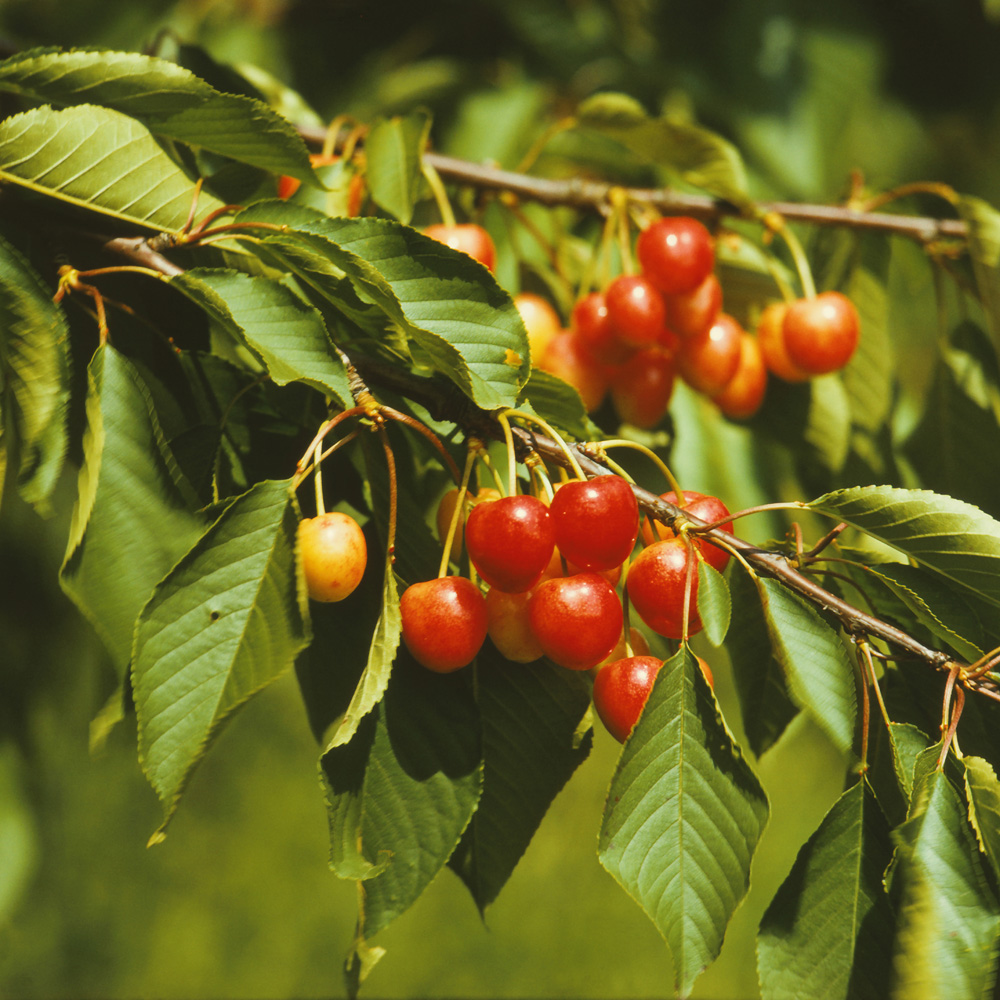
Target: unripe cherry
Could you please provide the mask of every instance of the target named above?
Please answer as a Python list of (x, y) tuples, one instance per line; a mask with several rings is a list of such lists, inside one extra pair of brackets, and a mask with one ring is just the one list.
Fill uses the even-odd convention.
[(363, 576), (367, 560), (367, 547), (362, 529), (351, 516), (338, 512), (328, 512), (301, 521), (298, 530), (298, 544), (307, 590), (312, 599), (321, 602), (337, 602), (347, 597), (357, 588)]

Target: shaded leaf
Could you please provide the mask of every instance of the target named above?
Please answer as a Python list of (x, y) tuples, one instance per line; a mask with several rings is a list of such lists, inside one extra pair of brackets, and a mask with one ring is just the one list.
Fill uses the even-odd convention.
[(289, 481), (262, 481), (227, 505), (213, 524), (156, 589), (142, 613), (136, 631), (132, 681), (138, 721), (140, 757), (144, 771), (164, 805), (168, 821), (187, 781), (226, 720), (249, 699), (288, 669), (311, 638), (305, 589), (296, 569), (295, 554), (298, 520)]
[(529, 404), (537, 415), (581, 440), (593, 440), (603, 436), (602, 432), (591, 423), (581, 398), (577, 390), (553, 374), (532, 367), (527, 381), (521, 391), (518, 406)]
[(969, 503), (925, 490), (909, 490), (885, 486), (848, 488), (827, 494), (808, 504), (814, 509), (826, 512), (899, 549), (918, 563), (996, 604), (1000, 604), (1000, 523)]
[(763, 1000), (795, 1000), (806, 997), (881, 1000), (888, 992), (890, 967), (884, 958), (892, 948), (893, 915), (883, 885), (883, 874), (893, 854), (888, 826), (868, 782), (860, 781), (844, 792), (800, 851), (794, 865), (763, 916), (757, 941), (758, 967)]
[(602, 864), (643, 908), (664, 936), (673, 956), (676, 986), (681, 995), (688, 995), (697, 977), (718, 954), (729, 919), (747, 890), (751, 859), (767, 817), (767, 798), (729, 734), (693, 655), (683, 647), (659, 672), (643, 712), (624, 747), (610, 787), (599, 839), (599, 856)]
[(268, 277), (247, 275), (233, 270), (194, 268), (172, 279), (171, 283), (200, 306), (258, 358), (278, 385), (301, 381), (332, 397), (339, 407), (346, 409), (353, 404), (344, 364), (335, 353), (321, 314), (284, 284)]
[(277, 173), (314, 180), (304, 142), (288, 122), (261, 101), (237, 94), (220, 92), (187, 69), (167, 60), (132, 52), (75, 49), (71, 51), (43, 48), (20, 53), (0, 62), (0, 88), (55, 105), (102, 105), (141, 121), (152, 133), (205, 149)]
[(1000, 351), (1000, 212), (986, 201), (972, 196), (961, 196), (958, 201), (957, 207), (969, 230), (968, 247), (980, 296), (996, 346)]
[(969, 803), (969, 818), (976, 833), (980, 848), (987, 857), (995, 878), (1000, 878), (1000, 786), (993, 765), (982, 757), (966, 756), (963, 761), (965, 769), (966, 795)]
[(703, 624), (706, 638), (715, 646), (720, 646), (724, 641), (729, 628), (732, 614), (732, 604), (728, 585), (721, 573), (704, 560), (698, 562), (698, 589), (697, 602), (699, 615)]
[(412, 218), (414, 204), (418, 197), (422, 178), (422, 155), (426, 146), (431, 122), (429, 114), (423, 110), (408, 115), (378, 120), (372, 126), (365, 140), (366, 169), (365, 177), (372, 199), (382, 208), (401, 222), (409, 224)]
[(154, 588), (201, 534), (203, 522), (193, 511), (193, 498), (179, 485), (180, 475), (164, 442), (147, 389), (132, 364), (108, 344), (97, 349), (88, 369), (87, 425), (84, 437), (84, 459), (79, 476), (78, 494), (60, 578), (61, 585), (95, 627), (108, 648), (119, 676), (124, 677), (130, 661), (136, 619)]
[(483, 724), (483, 792), (477, 811), (449, 863), (471, 892), (481, 912), (495, 900), (532, 839), (552, 800), (591, 751), (592, 733), (589, 728), (581, 741), (577, 731), (590, 706), (590, 685), (582, 674), (560, 668), (544, 659), (528, 665), (508, 662), (487, 642), (476, 661), (477, 697)]
[[(0, 121), (0, 178), (30, 190), (134, 224), (167, 231), (180, 231), (187, 220), (195, 193), (194, 184), (164, 151), (146, 128), (134, 119), (105, 108), (84, 105), (57, 111), (46, 105)], [(202, 191), (197, 204), (203, 213), (222, 206), (216, 199)]]
[(909, 723), (891, 722), (889, 728), (889, 736), (894, 768), (900, 787), (907, 801), (912, 798), (915, 770), (918, 759), (931, 743), (925, 733), (916, 726)]
[[(13, 429), (19, 454), (18, 487), (23, 498), (45, 514), (50, 510), (49, 501), (64, 463), (67, 447), (66, 419), (69, 400), (69, 334), (63, 311), (52, 302), (52, 293), (35, 270), (16, 248), (0, 237), (0, 437), (4, 410)], [(13, 443), (0, 440), (0, 444), (11, 448)], [(4, 479), (0, 467), (0, 491)]]
[(854, 740), (856, 720), (856, 696), (854, 670), (839, 636), (814, 608), (775, 581), (762, 578), (758, 583), (776, 656), (784, 670), (793, 700), (808, 712), (837, 748), (846, 753), (850, 751)]

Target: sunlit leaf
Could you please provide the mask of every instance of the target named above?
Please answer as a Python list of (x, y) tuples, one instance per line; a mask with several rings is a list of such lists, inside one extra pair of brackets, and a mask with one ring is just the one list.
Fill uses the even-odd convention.
[(887, 993), (890, 967), (885, 959), (892, 946), (893, 915), (883, 885), (883, 875), (892, 855), (889, 828), (869, 785), (861, 780), (843, 793), (798, 855), (791, 872), (768, 907), (758, 934), (758, 967), (763, 1000), (798, 1000), (805, 997), (881, 1000)]
[(187, 781), (224, 723), (245, 702), (289, 668), (310, 639), (306, 591), (295, 568), (295, 548), (298, 520), (288, 481), (262, 481), (227, 505), (218, 518), (157, 588), (143, 610), (136, 630), (132, 679), (138, 721), (140, 757), (147, 776), (164, 805), (168, 820)]
[(366, 170), (365, 177), (372, 199), (382, 208), (401, 222), (410, 223), (422, 180), (421, 158), (426, 145), (430, 127), (430, 117), (427, 112), (418, 111), (405, 116), (382, 119), (373, 123), (365, 141)]
[(92, 50), (31, 49), (0, 62), (0, 88), (55, 105), (99, 104), (141, 121), (152, 133), (186, 143), (277, 173), (314, 180), (305, 144), (288, 122), (262, 102), (242, 95), (220, 92), (187, 69), (172, 62), (139, 53)]
[(603, 434), (589, 420), (583, 403), (577, 390), (556, 376), (532, 366), (530, 375), (521, 392), (520, 405), (528, 403), (537, 415), (581, 440), (597, 439)]
[[(69, 400), (69, 334), (63, 311), (52, 302), (52, 293), (35, 270), (17, 249), (0, 236), (0, 414), (6, 411), (15, 435), (20, 455), (18, 484), (22, 497), (43, 512), (50, 512), (49, 500), (63, 466), (67, 448), (67, 412)], [(4, 482), (0, 468), (0, 489)], [(11, 446), (0, 439), (0, 445)]]
[(481, 912), (495, 900), (533, 837), (553, 798), (589, 753), (592, 736), (589, 730), (582, 740), (577, 739), (578, 729), (590, 705), (590, 685), (580, 673), (558, 667), (543, 659), (529, 665), (505, 661), (489, 642), (477, 658), (477, 698), (483, 722), (483, 792), (477, 811), (449, 863), (470, 890)]
[[(169, 157), (146, 128), (135, 119), (105, 108), (82, 105), (58, 111), (46, 105), (0, 121), (0, 178), (29, 190), (131, 223), (161, 230), (178, 231), (185, 225), (195, 196), (194, 184)], [(202, 192), (197, 203), (203, 213), (222, 206), (216, 198)]]
[(812, 606), (791, 593), (786, 587), (771, 580), (761, 578), (759, 585), (776, 657), (782, 663), (793, 700), (806, 711), (842, 752), (848, 752), (853, 745), (856, 723), (856, 697), (854, 671), (840, 637)]
[(715, 646), (721, 645), (728, 631), (732, 614), (732, 604), (729, 588), (724, 577), (706, 561), (700, 560), (698, 566), (698, 593), (697, 602), (699, 615), (703, 624), (706, 638)]
[(599, 841), (599, 857), (604, 866), (647, 913), (666, 940), (674, 960), (676, 986), (681, 995), (688, 995), (697, 977), (718, 953), (731, 915), (747, 891), (751, 859), (768, 814), (767, 798), (727, 731), (694, 656), (684, 648), (661, 668), (640, 719), (624, 747), (609, 790)]
[(158, 583), (202, 533), (202, 519), (193, 512), (193, 497), (179, 485), (179, 474), (162, 437), (146, 386), (131, 363), (109, 345), (98, 348), (90, 364), (83, 466), (79, 475), (79, 492), (59, 582), (93, 624), (107, 646), (120, 677), (126, 674), (130, 660), (136, 619)]

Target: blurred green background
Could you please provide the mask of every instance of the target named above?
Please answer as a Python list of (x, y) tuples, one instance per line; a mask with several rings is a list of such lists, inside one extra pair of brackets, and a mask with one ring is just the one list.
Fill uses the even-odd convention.
[[(931, 178), (1000, 202), (1000, 5), (993, 0), (846, 0), (827, 7), (791, 0), (686, 3), (651, 0), (509, 0), (423, 3), (301, 0), (0, 0), (0, 43), (8, 50), (38, 44), (146, 49), (158, 35), (202, 45), (219, 61), (256, 64), (299, 89), (324, 120), (345, 111), (364, 119), (422, 104), (434, 109), (438, 148), (514, 167), (537, 126), (600, 88), (627, 90), (653, 110), (668, 107), (720, 131), (744, 151), (755, 195), (830, 201), (844, 196), (852, 168), (878, 187)], [(12, 997), (310, 997), (342, 994), (341, 963), (353, 934), (356, 890), (326, 870), (326, 820), (316, 772), (316, 752), (291, 675), (264, 693), (236, 718), (197, 773), (162, 846), (145, 848), (161, 814), (136, 760), (134, 724), (126, 719), (96, 756), (88, 752), (89, 724), (113, 690), (113, 675), (96, 638), (55, 583), (68, 527), (71, 481), (56, 517), (43, 522), (8, 489), (0, 511), (0, 993)], [(596, 862), (596, 837), (618, 745), (599, 729), (594, 752), (554, 804), (520, 866), (483, 924), (461, 884), (446, 870), (415, 907), (375, 941), (389, 950), (365, 986), (369, 996), (636, 997), (669, 995), (673, 978), (669, 956), (653, 926)], [(752, 891), (736, 915), (719, 961), (697, 982), (697, 997), (752, 997), (757, 993), (752, 941), (763, 908), (843, 783), (844, 763), (809, 724), (800, 718), (756, 767), (772, 803), (772, 819), (754, 862)], [(716, 423), (704, 431), (691, 401), (679, 423), (677, 470), (693, 487), (721, 494), (733, 508), (761, 500), (754, 447), (747, 432)], [(931, 277), (918, 252), (904, 246), (894, 258), (894, 336), (906, 338), (914, 385), (922, 384), (919, 347), (934, 341), (927, 318)], [(710, 652), (723, 711), (739, 736), (738, 715), (726, 662)], [(755, 528), (766, 539), (775, 525)]]

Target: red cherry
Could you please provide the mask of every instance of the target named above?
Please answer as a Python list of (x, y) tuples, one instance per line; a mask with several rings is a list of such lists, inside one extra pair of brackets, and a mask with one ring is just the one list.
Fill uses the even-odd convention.
[(363, 576), (367, 560), (367, 547), (362, 529), (354, 519), (343, 513), (329, 512), (313, 518), (302, 519), (298, 529), (298, 543), (307, 589), (311, 599), (321, 602), (337, 602), (349, 596), (358, 586)]
[(592, 696), (595, 708), (604, 725), (615, 739), (623, 743), (632, 731), (648, 698), (657, 674), (663, 665), (663, 661), (656, 657), (647, 655), (635, 655), (611, 662), (599, 670), (594, 680)]
[(667, 310), (667, 326), (681, 339), (696, 336), (712, 325), (721, 310), (722, 304), (722, 294), (721, 283), (712, 271), (702, 282), (689, 292), (664, 297)]
[(786, 350), (783, 327), (788, 308), (788, 303), (780, 302), (771, 304), (765, 308), (760, 317), (757, 328), (757, 338), (766, 367), (781, 379), (793, 383), (807, 380), (810, 375), (796, 367), (789, 358)]
[(529, 618), (532, 629), (546, 656), (559, 665), (576, 670), (588, 670), (607, 656), (614, 647), (623, 628), (622, 608), (615, 589), (599, 574), (587, 572), (572, 576), (550, 579), (539, 585), (529, 601)]
[(538, 367), (555, 375), (574, 387), (580, 395), (587, 412), (593, 412), (599, 408), (607, 393), (610, 377), (608, 368), (589, 353), (575, 333), (569, 330), (560, 332), (553, 337), (538, 361)]
[(497, 649), (506, 659), (522, 663), (532, 662), (543, 656), (543, 650), (531, 628), (528, 611), (528, 605), (533, 591), (510, 595), (491, 587), (485, 597), (488, 616), (488, 634)]
[(860, 321), (853, 303), (840, 292), (828, 291), (809, 299), (800, 299), (788, 307), (783, 326), (785, 348), (790, 362), (800, 370), (811, 375), (818, 375), (838, 370), (846, 364), (854, 353), (859, 339)]
[(478, 261), (491, 271), (495, 270), (496, 256), (495, 246), (488, 232), (477, 224), (458, 224), (451, 226), (435, 224), (426, 227), (423, 234), (456, 250), (464, 252)]
[(571, 328), (591, 356), (603, 364), (613, 366), (623, 363), (634, 353), (635, 348), (619, 340), (616, 332), (609, 320), (608, 308), (605, 294), (601, 292), (591, 292), (577, 303), (573, 310), (571, 321)]
[(674, 639), (682, 639), (682, 631), (685, 591), (689, 565), (691, 569), (691, 583), (688, 628), (689, 635), (700, 631), (702, 627), (697, 610), (697, 597), (698, 579), (696, 558), (681, 538), (659, 541), (647, 546), (631, 564), (626, 582), (629, 600), (646, 625), (659, 634)]
[[(637, 656), (650, 655), (649, 642), (641, 631), (633, 626), (629, 630), (628, 644), (631, 646), (632, 654)], [(626, 658), (627, 654), (625, 634), (623, 630), (615, 647), (610, 654), (593, 669), (594, 674), (604, 666), (616, 660)]]
[(406, 589), (400, 598), (400, 608), (403, 640), (413, 657), (426, 668), (439, 673), (448, 673), (467, 665), (478, 653), (487, 635), (488, 618), (485, 600), (477, 587), (464, 577), (448, 576), (413, 584)]
[(682, 342), (676, 357), (679, 373), (695, 390), (710, 396), (720, 392), (734, 375), (740, 361), (742, 328), (738, 322), (726, 313), (720, 313), (711, 327), (701, 333)]
[(741, 352), (738, 366), (732, 378), (721, 391), (712, 397), (713, 401), (726, 416), (738, 420), (746, 419), (754, 415), (763, 403), (767, 384), (767, 370), (761, 350), (756, 338), (744, 332), (741, 341)]
[(554, 544), (554, 531), (548, 508), (534, 496), (520, 495), (477, 504), (468, 515), (465, 532), (465, 541), (470, 558), (483, 579), (493, 587), (508, 593), (519, 593), (529, 590), (538, 582), (552, 555)]
[[(564, 561), (561, 553), (556, 546), (548, 565), (542, 575), (541, 581), (549, 579), (575, 575), (585, 571), (583, 568), (569, 561), (565, 561), (565, 573), (564, 569)], [(622, 565), (618, 565), (609, 569), (599, 571), (599, 575), (606, 579), (613, 588), (620, 582)]]
[[(686, 489), (683, 493), (685, 501), (683, 509), (706, 523), (713, 524), (728, 517), (730, 511), (719, 498)], [(691, 536), (693, 543), (698, 546), (705, 561), (721, 573), (725, 570), (731, 555), (725, 550), (713, 545), (706, 540)], [(677, 537), (673, 530), (660, 522), (653, 522), (657, 540), (672, 539)], [(654, 540), (654, 530), (648, 521), (642, 525), (642, 538), (647, 545)], [(671, 491), (660, 495), (662, 499), (677, 506), (676, 492)], [(732, 533), (734, 524), (730, 521), (719, 525), (722, 530)]]
[(655, 286), (642, 275), (620, 275), (611, 282), (605, 292), (609, 322), (619, 341), (635, 348), (650, 347), (657, 343), (665, 326), (666, 310), (662, 296)]
[(672, 355), (659, 348), (650, 348), (637, 353), (615, 373), (611, 385), (612, 402), (620, 420), (643, 429), (653, 428), (662, 420), (672, 395), (675, 379), (675, 365)]
[(577, 480), (566, 483), (556, 492), (549, 509), (558, 549), (567, 560), (586, 570), (608, 570), (620, 565), (630, 554), (635, 544), (639, 526), (638, 504), (630, 486), (622, 477), (615, 475), (601, 475), (585, 481)]
[(689, 217), (662, 218), (646, 228), (637, 238), (636, 251), (643, 272), (662, 293), (674, 295), (691, 291), (704, 281), (714, 266), (714, 249), (711, 235), (704, 225), (697, 220)]

